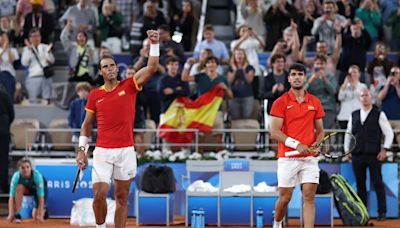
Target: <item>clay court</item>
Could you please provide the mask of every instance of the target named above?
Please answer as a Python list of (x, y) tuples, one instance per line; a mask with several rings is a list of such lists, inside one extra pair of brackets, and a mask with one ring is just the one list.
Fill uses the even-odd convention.
[[(61, 228), (78, 227), (76, 226), (71, 226), (68, 219), (50, 219), (43, 223), (37, 224), (33, 220), (29, 219), (24, 220), (23, 223), (17, 224), (10, 224), (7, 222), (5, 217), (1, 217), (0, 224), (0, 228), (57, 228)], [(380, 222), (371, 218), (370, 223), (372, 223), (374, 227), (392, 227), (390, 228), (400, 227), (400, 219), (389, 219), (385, 221)], [(173, 227), (179, 228), (184, 227), (183, 218), (179, 219), (179, 218), (175, 220)], [(299, 219), (290, 219), (288, 227), (299, 227)], [(129, 218), (127, 227), (136, 227), (136, 223), (135, 219)], [(335, 222), (335, 227), (345, 227), (340, 220), (336, 219)], [(141, 227), (152, 228), (165, 227), (160, 225), (156, 226), (147, 225), (145, 226), (139, 226)], [(247, 228), (250, 226), (221, 226), (224, 227)], [(316, 226), (316, 228), (323, 227), (330, 227), (328, 226)], [(216, 226), (206, 226), (209, 227), (218, 227)], [(264, 226), (267, 227), (272, 227), (270, 226)]]

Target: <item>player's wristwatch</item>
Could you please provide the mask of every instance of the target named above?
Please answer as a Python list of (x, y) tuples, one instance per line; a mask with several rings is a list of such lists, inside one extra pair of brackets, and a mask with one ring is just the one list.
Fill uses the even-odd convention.
[(78, 149), (78, 153), (80, 151), (84, 152), (85, 151), (85, 147), (83, 146), (79, 146)]

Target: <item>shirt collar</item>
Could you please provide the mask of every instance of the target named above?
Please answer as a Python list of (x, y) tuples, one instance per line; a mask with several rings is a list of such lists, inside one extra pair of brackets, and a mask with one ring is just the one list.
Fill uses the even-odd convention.
[(86, 8), (81, 8), (80, 4), (78, 2), (77, 6), (80, 11), (87, 8), (87, 6), (84, 7)]
[[(293, 101), (297, 102), (297, 100), (294, 93), (292, 89), (291, 88), (288, 92), (290, 100)], [(308, 102), (309, 100), (309, 94), (305, 89), (305, 93), (304, 102)]]

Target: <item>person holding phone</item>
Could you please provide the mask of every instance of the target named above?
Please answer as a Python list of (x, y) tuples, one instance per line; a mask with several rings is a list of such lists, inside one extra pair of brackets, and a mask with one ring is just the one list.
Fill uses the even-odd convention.
[(347, 127), (348, 120), (352, 112), (356, 110), (361, 108), (361, 104), (359, 99), (358, 99), (360, 91), (368, 86), (360, 81), (360, 74), (361, 76), (360, 68), (356, 65), (351, 65), (348, 70), (347, 76), (345, 77), (344, 82), (340, 87), (338, 95), (338, 99), (340, 103), (340, 108), (337, 117), (338, 122), (341, 129), (346, 129)]
[(325, 116), (323, 119), (323, 123), (326, 129), (332, 129), (335, 122), (336, 112), (336, 107), (335, 96), (337, 85), (337, 81), (334, 75), (326, 72), (327, 60), (326, 55), (317, 55), (315, 58), (313, 67), (314, 71), (309, 77), (305, 87), (309, 92), (319, 98), (323, 107), (325, 111)]

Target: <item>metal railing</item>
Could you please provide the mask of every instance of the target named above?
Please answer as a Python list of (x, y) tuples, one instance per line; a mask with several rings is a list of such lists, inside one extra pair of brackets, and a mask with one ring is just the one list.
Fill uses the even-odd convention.
[[(215, 151), (214, 148), (224, 149), (237, 154), (249, 153), (258, 154), (277, 150), (278, 145), (275, 141), (271, 139), (269, 130), (261, 129), (214, 129), (207, 137), (197, 129), (135, 129), (134, 133), (144, 133), (144, 137), (147, 137), (147, 142), (140, 143), (136, 143), (135, 146), (140, 147), (144, 147), (151, 150), (163, 150), (174, 147), (187, 149), (191, 152), (204, 152)], [(63, 156), (68, 157), (75, 156), (75, 149), (78, 141), (72, 141), (72, 134), (79, 133), (80, 129), (71, 129), (67, 128), (61, 129), (54, 129), (46, 128), (44, 129), (27, 129), (25, 132), (25, 151), (12, 150), (11, 156)], [(179, 143), (170, 143), (160, 137), (160, 132), (178, 132), (185, 133), (189, 132), (194, 134), (192, 142), (187, 144)], [(343, 152), (343, 141), (339, 136), (334, 142), (333, 148), (335, 153), (339, 153)], [(97, 134), (97, 129), (92, 129), (90, 145), (94, 147)], [(326, 129), (325, 133), (336, 132), (345, 132), (345, 130), (339, 129)], [(214, 141), (213, 135), (222, 135), (222, 141), (218, 143)], [(393, 148), (399, 150), (399, 144), (394, 144)], [(395, 130), (395, 135), (400, 134), (400, 130)], [(246, 139), (242, 139), (245, 135)]]

